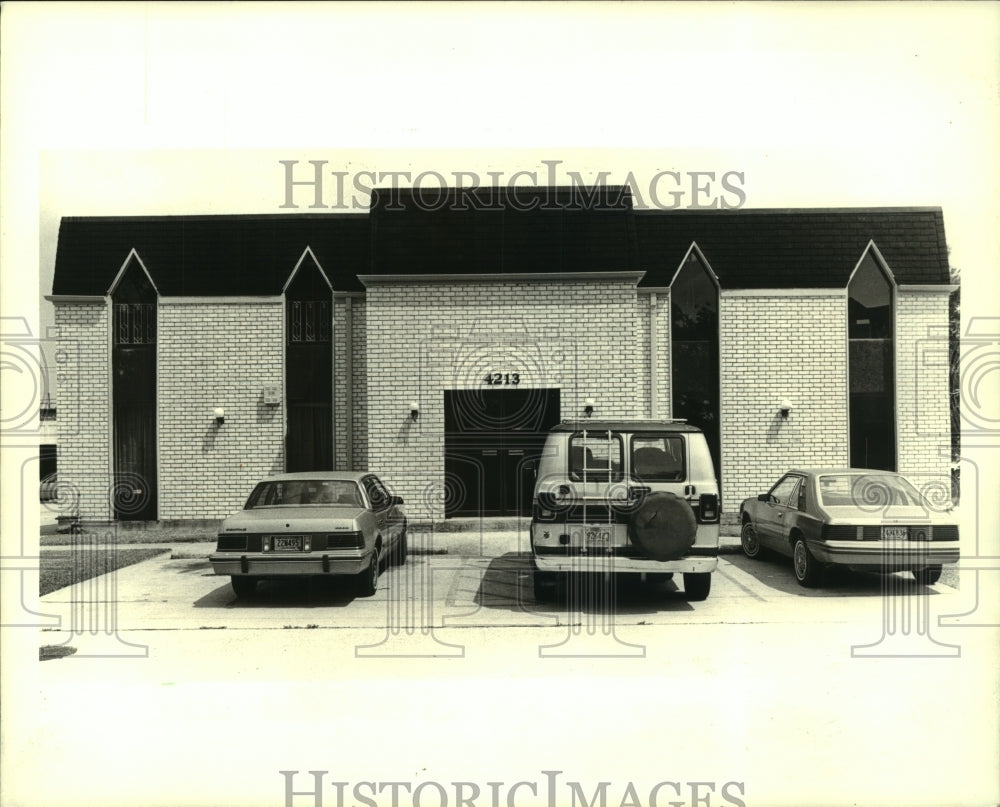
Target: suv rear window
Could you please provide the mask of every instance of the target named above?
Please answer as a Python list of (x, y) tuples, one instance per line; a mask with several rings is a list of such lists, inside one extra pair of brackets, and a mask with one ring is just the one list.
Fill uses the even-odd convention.
[(632, 437), (631, 450), (631, 474), (642, 481), (682, 481), (685, 477), (685, 448), (683, 436), (678, 435), (655, 434), (637, 434)]
[(587, 482), (603, 482), (618, 481), (623, 478), (622, 468), (623, 448), (621, 436), (607, 432), (589, 432), (575, 434), (571, 437), (569, 448), (569, 466), (570, 478), (575, 481), (583, 481), (585, 474)]

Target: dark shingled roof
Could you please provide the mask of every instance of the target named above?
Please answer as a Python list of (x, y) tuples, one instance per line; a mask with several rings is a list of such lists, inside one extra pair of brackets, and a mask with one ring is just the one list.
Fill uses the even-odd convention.
[(63, 218), (59, 232), (53, 288), (53, 295), (90, 295), (106, 293), (132, 248), (136, 250), (162, 296), (199, 296), (278, 295), (308, 245), (337, 291), (363, 291), (356, 275), (368, 272), (370, 223), (368, 215), (294, 214), (288, 215), (120, 217)]
[(470, 189), (376, 189), (372, 195), (372, 274), (502, 274), (556, 272), (633, 271), (637, 269), (637, 254), (631, 196), (627, 187), (605, 186), (588, 189), (564, 187), (493, 187)]
[(633, 211), (628, 188), (604, 187), (593, 190), (529, 187), (437, 190), (375, 189), (370, 214), (325, 214), (63, 218), (60, 228), (53, 287), (55, 295), (94, 295), (106, 293), (131, 249), (135, 248), (162, 296), (278, 295), (308, 245), (338, 291), (362, 291), (358, 274), (503, 274), (637, 270), (646, 272), (642, 286), (668, 286), (692, 242), (696, 242), (725, 289), (844, 287), (870, 240), (875, 242), (899, 284), (948, 284), (950, 275), (941, 209), (924, 208), (676, 211)]
[(874, 241), (898, 284), (948, 284), (950, 275), (942, 212), (939, 208), (851, 209), (833, 209), (698, 211), (636, 211), (635, 216), (641, 255), (639, 269), (646, 271), (642, 286), (668, 286), (691, 244), (695, 241), (719, 279), (721, 288), (843, 288), (870, 241)]

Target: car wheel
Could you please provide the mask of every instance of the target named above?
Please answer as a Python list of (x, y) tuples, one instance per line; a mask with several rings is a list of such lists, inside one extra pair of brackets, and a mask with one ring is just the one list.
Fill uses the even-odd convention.
[(741, 547), (746, 557), (753, 559), (761, 557), (762, 549), (757, 532), (751, 521), (747, 520), (743, 524), (741, 531)]
[(407, 533), (407, 526), (405, 523), (395, 546), (392, 559), (393, 565), (403, 565), (406, 560), (408, 552)]
[(684, 581), (684, 591), (686, 599), (692, 601), (702, 601), (706, 599), (710, 593), (712, 578), (711, 573), (684, 573), (683, 577)]
[(814, 587), (819, 584), (822, 574), (822, 567), (808, 549), (803, 539), (797, 538), (793, 550), (793, 566), (796, 578), (799, 584), (805, 587)]
[(919, 585), (932, 585), (936, 583), (940, 580), (942, 573), (942, 565), (935, 565), (929, 566), (919, 570), (914, 570), (912, 574)]
[(373, 596), (377, 592), (380, 570), (380, 563), (381, 559), (379, 546), (377, 544), (371, 555), (371, 561), (368, 567), (358, 574), (357, 579), (357, 587), (359, 595), (365, 597)]
[(258, 578), (250, 576), (234, 576), (231, 576), (231, 585), (237, 597), (249, 597), (253, 596), (256, 590)]

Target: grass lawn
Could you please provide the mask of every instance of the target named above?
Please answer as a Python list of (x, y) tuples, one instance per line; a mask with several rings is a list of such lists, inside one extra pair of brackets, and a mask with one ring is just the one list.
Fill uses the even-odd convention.
[(114, 552), (100, 549), (91, 549), (75, 552), (40, 549), (39, 589), (41, 596), (71, 585), (148, 559), (170, 551), (168, 548), (131, 548), (121, 548)]

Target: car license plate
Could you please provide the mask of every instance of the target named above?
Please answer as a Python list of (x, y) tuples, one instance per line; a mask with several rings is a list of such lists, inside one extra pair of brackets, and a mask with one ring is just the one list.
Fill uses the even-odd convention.
[(608, 546), (610, 543), (610, 531), (606, 529), (594, 528), (588, 528), (586, 532), (586, 542), (588, 546)]
[(273, 541), (273, 551), (302, 551), (302, 536), (274, 536)]
[(889, 527), (883, 526), (881, 536), (883, 540), (888, 540), (905, 541), (908, 537), (908, 531), (907, 527)]

